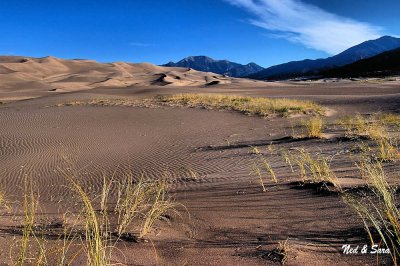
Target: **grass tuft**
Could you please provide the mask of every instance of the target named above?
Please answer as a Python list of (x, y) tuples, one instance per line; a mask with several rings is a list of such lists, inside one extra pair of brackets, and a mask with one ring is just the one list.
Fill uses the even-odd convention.
[(391, 114), (375, 114), (368, 118), (358, 115), (351, 117), (346, 117), (340, 120), (339, 124), (345, 128), (347, 137), (354, 138), (362, 137), (373, 141), (376, 147), (374, 155), (372, 154), (375, 159), (381, 161), (392, 161), (399, 159), (400, 155), (397, 146), (397, 140), (393, 132), (390, 132), (391, 127), (396, 123), (398, 117)]
[(32, 179), (25, 175), (24, 180), (24, 192), (23, 203), (24, 217), (23, 222), (22, 237), (19, 254), (17, 265), (25, 265), (27, 257), (28, 248), (30, 237), (34, 234), (33, 229), (35, 224), (36, 214), (38, 209), (39, 203), (39, 196), (35, 193)]
[(263, 158), (262, 161), (262, 165), (263, 163), (264, 168), (268, 173), (270, 175), (271, 179), (274, 183), (278, 183), (278, 182), (275, 172), (272, 167), (270, 163), (267, 159)]
[(289, 152), (284, 150), (280, 154), (284, 161), (286, 165), (289, 165), (292, 173), (294, 173), (293, 163), (292, 165), (292, 163), (293, 159), (290, 153)]
[(321, 138), (322, 136), (322, 132), (324, 124), (324, 121), (319, 117), (315, 117), (303, 122), (303, 126), (306, 130), (306, 137), (311, 138)]
[[(273, 183), (278, 183), (278, 180), (274, 170), (273, 169), (270, 162), (269, 161), (262, 153), (257, 147), (252, 147), (251, 152), (252, 154), (256, 155), (258, 160), (254, 160), (253, 162), (252, 169), (252, 174), (254, 174), (258, 177), (260, 184), (262, 187), (264, 192), (266, 192), (267, 191), (264, 180), (263, 175), (261, 170), (262, 168), (267, 172), (271, 179)], [(269, 145), (268, 144), (267, 149), (268, 150), (273, 145)], [(259, 165), (260, 163), (262, 167), (257, 166)]]
[(261, 174), (261, 169), (257, 166), (256, 162), (253, 162), (252, 169), (252, 174), (255, 174), (258, 178), (260, 184), (263, 190), (263, 192), (267, 192), (268, 191), (265, 185), (264, 179), (262, 173)]
[(395, 114), (391, 113), (378, 113), (374, 115), (374, 119), (385, 125), (390, 126), (395, 126), (399, 127), (400, 125), (400, 115)]
[(135, 182), (131, 175), (127, 175), (125, 179), (118, 183), (118, 198), (114, 210), (118, 217), (117, 228), (118, 235), (121, 236), (128, 233), (128, 227), (136, 220), (142, 220), (139, 237), (142, 238), (149, 233), (156, 223), (158, 221), (167, 213), (171, 211), (177, 213), (176, 208), (175, 210), (176, 205), (167, 194), (167, 182), (165, 179), (159, 180), (147, 180), (142, 176), (139, 180)]
[(1, 207), (6, 209), (9, 210), (11, 209), (10, 204), (7, 198), (5, 192), (4, 194), (3, 190), (0, 190), (0, 209)]
[(167, 212), (172, 211), (176, 212), (175, 208), (176, 206), (167, 195), (167, 184), (166, 180), (160, 180), (153, 183), (151, 187), (152, 197), (148, 206), (148, 211), (146, 212), (139, 236), (141, 238), (148, 234), (154, 226)]
[(106, 211), (99, 214), (96, 212), (91, 199), (80, 184), (77, 176), (71, 175), (65, 175), (66, 179), (70, 182), (71, 188), (79, 198), (82, 204), (84, 221), (85, 221), (85, 238), (83, 241), (83, 247), (87, 256), (87, 264), (93, 266), (102, 266), (111, 264), (112, 248), (109, 246), (110, 236), (111, 238), (109, 222)]
[(294, 158), (295, 163), (299, 169), (300, 175), (304, 182), (321, 183), (330, 183), (338, 190), (342, 189), (334, 173), (331, 169), (330, 165), (331, 157), (327, 157), (319, 154), (315, 156), (311, 156), (311, 154), (303, 149), (300, 149), (297, 154), (290, 157)]

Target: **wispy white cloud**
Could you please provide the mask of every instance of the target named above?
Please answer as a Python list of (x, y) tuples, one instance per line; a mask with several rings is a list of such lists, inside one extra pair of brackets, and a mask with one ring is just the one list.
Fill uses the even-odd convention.
[(136, 42), (132, 42), (128, 44), (131, 46), (138, 47), (149, 47), (154, 45), (149, 43)]
[(370, 39), (375, 39), (383, 35), (383, 29), (373, 25), (337, 15), (326, 11), (316, 6), (305, 3), (299, 0), (224, 0), (232, 4), (245, 9), (249, 12), (253, 14), (254, 18), (248, 21), (254, 25), (265, 29), (271, 31), (274, 37), (284, 38), (292, 42), (301, 43), (307, 47), (325, 52), (331, 54), (336, 54), (350, 47)]

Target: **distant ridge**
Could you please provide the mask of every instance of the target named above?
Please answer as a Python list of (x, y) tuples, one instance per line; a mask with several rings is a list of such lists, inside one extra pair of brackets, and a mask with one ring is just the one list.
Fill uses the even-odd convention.
[(249, 75), (247, 76), (250, 78), (262, 80), (285, 79), (299, 77), (306, 75), (318, 75), (319, 72), (350, 64), (363, 59), (369, 58), (387, 51), (389, 51), (400, 47), (400, 38), (397, 38), (389, 36), (384, 36), (375, 40), (367, 41), (350, 48), (339, 54), (325, 59), (309, 60), (295, 61), (270, 67), (263, 70), (257, 73)]
[(345, 78), (354, 77), (352, 78), (361, 77), (380, 77), (387, 76), (400, 75), (400, 48), (388, 51), (367, 59), (360, 60), (354, 63), (346, 65), (342, 67), (337, 68), (322, 72), (320, 76), (327, 77), (338, 77)]
[(206, 72), (211, 72), (223, 75), (234, 77), (242, 77), (251, 75), (260, 71), (264, 69), (264, 68), (254, 63), (250, 63), (245, 65), (225, 60), (215, 60), (209, 57), (205, 56), (191, 56), (186, 58), (185, 58), (176, 63), (170, 62), (161, 66), (170, 67), (180, 67), (191, 68), (195, 70)]

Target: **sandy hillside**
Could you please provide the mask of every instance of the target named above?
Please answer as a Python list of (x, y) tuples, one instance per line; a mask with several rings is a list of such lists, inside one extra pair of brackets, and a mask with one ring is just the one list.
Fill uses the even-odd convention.
[(151, 86), (151, 85), (162, 86), (184, 86), (188, 87), (199, 86), (209, 86), (223, 84), (249, 84), (248, 80), (235, 79), (211, 73), (206, 73), (184, 68), (169, 68), (157, 66), (146, 63), (135, 64), (120, 62), (104, 64), (88, 60), (65, 60), (52, 57), (38, 58), (11, 56), (1, 56), (0, 61), (0, 100), (7, 101), (18, 99), (38, 97), (56, 93), (91, 89), (101, 87)]

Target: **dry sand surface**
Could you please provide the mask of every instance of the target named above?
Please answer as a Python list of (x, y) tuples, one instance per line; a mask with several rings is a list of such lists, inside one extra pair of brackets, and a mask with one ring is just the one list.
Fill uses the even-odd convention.
[[(227, 77), (180, 68), (166, 68), (145, 64), (130, 64), (122, 63), (104, 64), (83, 60), (62, 60), (49, 57), (41, 59), (17, 57), (1, 57), (0, 63), (0, 109), (0, 186), (17, 210), (2, 210), (0, 217), (0, 263), (11, 264), (19, 245), (23, 212), (21, 205), (25, 175), (31, 176), (40, 195), (40, 208), (38, 225), (60, 220), (67, 209), (74, 213), (78, 207), (65, 179), (60, 173), (66, 156), (72, 159), (82, 174), (82, 184), (94, 195), (100, 194), (104, 174), (114, 174), (117, 178), (128, 171), (137, 176), (144, 172), (153, 180), (168, 172), (170, 191), (180, 213), (167, 221), (160, 221), (143, 242), (135, 243), (120, 241), (113, 256), (112, 261), (130, 265), (276, 265), (274, 250), (280, 242), (287, 241), (287, 265), (375, 265), (377, 257), (373, 255), (343, 255), (340, 248), (344, 244), (362, 245), (369, 243), (360, 218), (335, 194), (319, 194), (310, 189), (296, 187), (292, 182), (300, 180), (298, 174), (292, 173), (277, 151), (304, 147), (312, 152), (328, 155), (338, 154), (332, 162), (332, 167), (345, 186), (362, 183), (356, 168), (345, 153), (354, 146), (353, 142), (341, 142), (335, 139), (302, 139), (296, 142), (286, 138), (302, 118), (264, 118), (244, 115), (236, 112), (165, 106), (140, 107), (102, 106), (55, 106), (74, 101), (89, 101), (95, 99), (125, 99), (138, 100), (179, 93), (218, 93), (262, 97), (283, 97), (313, 100), (332, 111), (326, 119), (329, 126), (326, 132), (336, 137), (338, 131), (333, 123), (337, 118), (357, 113), (396, 112), (400, 110), (400, 86), (398, 82), (349, 82), (267, 83)], [(258, 147), (268, 158), (279, 180), (278, 184), (266, 180), (267, 193), (263, 191), (252, 169), (252, 164), (256, 158), (251, 152), (252, 145)], [(399, 169), (398, 164), (389, 164), (391, 182), (396, 182), (394, 175)], [(58, 238), (53, 235), (45, 240), (51, 245)], [(84, 261), (80, 253), (74, 263), (78, 265)], [(188, 169), (196, 173), (195, 177), (188, 175)], [(387, 257), (382, 257), (380, 262), (389, 261)]]

